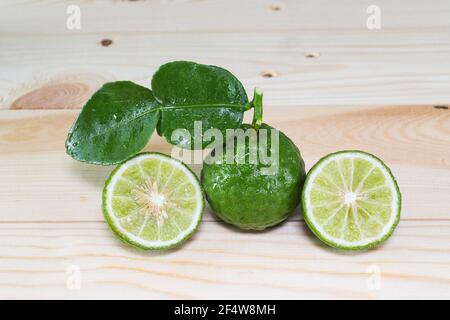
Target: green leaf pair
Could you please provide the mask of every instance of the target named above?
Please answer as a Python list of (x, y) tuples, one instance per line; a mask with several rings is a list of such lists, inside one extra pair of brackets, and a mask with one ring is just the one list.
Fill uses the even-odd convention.
[[(205, 65), (184, 61), (177, 61), (162, 65), (153, 76), (151, 83), (153, 91), (129, 81), (119, 81), (106, 84), (95, 93), (86, 104), (70, 130), (66, 142), (66, 152), (76, 160), (91, 163), (105, 165), (117, 164), (138, 153), (147, 143), (156, 127), (159, 135), (164, 137), (169, 143), (185, 148), (191, 149), (197, 147), (194, 143), (194, 122), (202, 121), (201, 137), (209, 128), (217, 128), (225, 135), (226, 129), (234, 129), (242, 125), (243, 113), (256, 105), (259, 111), (262, 97), (259, 92), (255, 93), (255, 97), (250, 103), (244, 88), (238, 79), (226, 70), (219, 67)], [(186, 130), (192, 138), (183, 140), (173, 133), (178, 129)], [(202, 139), (199, 148), (204, 148), (211, 143)]]

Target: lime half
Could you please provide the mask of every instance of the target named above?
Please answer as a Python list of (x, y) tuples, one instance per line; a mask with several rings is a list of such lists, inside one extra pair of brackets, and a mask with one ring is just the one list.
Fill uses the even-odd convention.
[(165, 155), (157, 153), (141, 153), (118, 166), (111, 174), (106, 182), (103, 193), (103, 211), (106, 219), (112, 230), (123, 240), (128, 243), (143, 249), (156, 250), (171, 248), (185, 241), (196, 229), (200, 222), (204, 207), (204, 197), (198, 180), (194, 173), (185, 165), (179, 161)]
[(342, 151), (328, 155), (315, 164), (308, 174), (305, 183), (302, 194), (302, 202), (305, 221), (317, 237), (327, 244), (336, 248), (353, 250), (371, 248), (388, 239), (399, 222), (401, 207), (401, 195), (397, 184), (389, 168), (378, 158), (370, 154), (360, 151)]

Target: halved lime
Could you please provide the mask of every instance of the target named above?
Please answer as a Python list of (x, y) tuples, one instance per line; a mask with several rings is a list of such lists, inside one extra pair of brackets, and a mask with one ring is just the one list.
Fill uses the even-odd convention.
[(113, 171), (105, 184), (103, 192), (103, 212), (108, 223), (113, 231), (123, 240), (128, 243), (143, 249), (156, 250), (171, 248), (185, 241), (196, 229), (200, 222), (204, 207), (204, 196), (198, 180), (194, 173), (185, 165), (179, 161), (165, 155), (157, 153), (141, 153), (121, 164)]
[(378, 158), (370, 154), (360, 151), (340, 151), (326, 156), (317, 162), (310, 171), (307, 176), (302, 194), (302, 202), (305, 221), (317, 237), (327, 244), (336, 248), (354, 250), (371, 248), (386, 240), (392, 233), (399, 222), (401, 207), (401, 194), (397, 184), (389, 168)]

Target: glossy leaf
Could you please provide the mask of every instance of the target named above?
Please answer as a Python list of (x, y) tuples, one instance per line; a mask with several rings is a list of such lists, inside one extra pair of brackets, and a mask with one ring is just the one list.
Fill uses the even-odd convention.
[[(158, 126), (158, 133), (170, 143), (184, 148), (193, 149), (204, 148), (214, 141), (203, 141), (203, 134), (207, 129), (216, 128), (220, 130), (225, 138), (226, 129), (233, 129), (241, 126), (244, 111), (249, 107), (248, 97), (240, 81), (228, 71), (219, 67), (199, 64), (185, 61), (177, 61), (162, 65), (153, 76), (152, 83), (152, 89), (155, 97), (161, 105), (161, 117)], [(202, 126), (197, 137), (201, 139), (200, 144), (194, 145), (194, 121), (202, 121)], [(185, 129), (189, 132), (191, 139), (172, 136), (176, 129)]]
[(70, 130), (66, 142), (67, 153), (77, 160), (90, 163), (106, 165), (119, 163), (136, 154), (146, 145), (157, 124), (159, 117), (158, 104), (153, 95), (151, 90), (128, 81), (119, 81), (106, 84), (95, 93), (83, 108), (78, 118)]

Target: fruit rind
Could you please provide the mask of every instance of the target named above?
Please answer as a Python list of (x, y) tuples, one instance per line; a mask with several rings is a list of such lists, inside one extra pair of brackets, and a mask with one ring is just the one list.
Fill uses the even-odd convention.
[[(358, 150), (344, 150), (329, 154), (319, 160), (310, 170), (307, 175), (301, 196), (301, 201), (303, 217), (310, 230), (323, 242), (328, 245), (337, 249), (348, 250), (367, 250), (376, 247), (387, 240), (390, 237), (397, 226), (400, 220), (402, 197), (398, 184), (389, 167), (380, 159), (372, 154)], [(394, 185), (397, 196), (397, 209), (395, 217), (390, 228), (381, 238), (369, 243), (361, 245), (344, 245), (331, 240), (330, 240), (328, 236), (319, 231), (309, 216), (307, 210), (306, 199), (306, 195), (311, 178), (313, 174), (324, 162), (341, 154), (353, 154), (359, 154), (370, 158), (381, 166), (388, 174), (392, 180), (392, 184)]]
[[(300, 202), (300, 192), (306, 176), (303, 159), (297, 146), (282, 132), (278, 130), (279, 134), (280, 151), (278, 164), (280, 172), (270, 175), (263, 175), (260, 169), (264, 167), (262, 163), (254, 164), (228, 164), (220, 162), (209, 163), (205, 161), (201, 176), (201, 182), (205, 192), (207, 200), (214, 214), (223, 221), (239, 229), (259, 231), (275, 226), (288, 218)], [(262, 124), (261, 129), (277, 130), (266, 124)], [(250, 129), (250, 125), (245, 124), (241, 128), (245, 130)]]
[[(158, 251), (171, 249), (179, 246), (186, 242), (195, 232), (198, 228), (204, 211), (205, 203), (205, 197), (198, 178), (192, 170), (182, 162), (164, 154), (156, 152), (143, 152), (131, 157), (117, 166), (111, 173), (105, 183), (102, 195), (102, 208), (103, 214), (108, 224), (113, 232), (119, 239), (125, 243), (133, 246), (137, 249)], [(112, 213), (109, 213), (108, 202), (108, 193), (109, 187), (113, 178), (121, 168), (132, 160), (141, 157), (148, 157), (150, 156), (163, 158), (178, 164), (179, 168), (184, 168), (194, 181), (196, 181), (196, 186), (201, 195), (201, 206), (198, 211), (198, 215), (195, 221), (195, 226), (186, 233), (183, 237), (172, 243), (161, 245), (147, 245), (142, 242), (144, 241), (138, 241), (127, 235), (127, 232), (121, 230), (116, 224), (112, 217)]]

